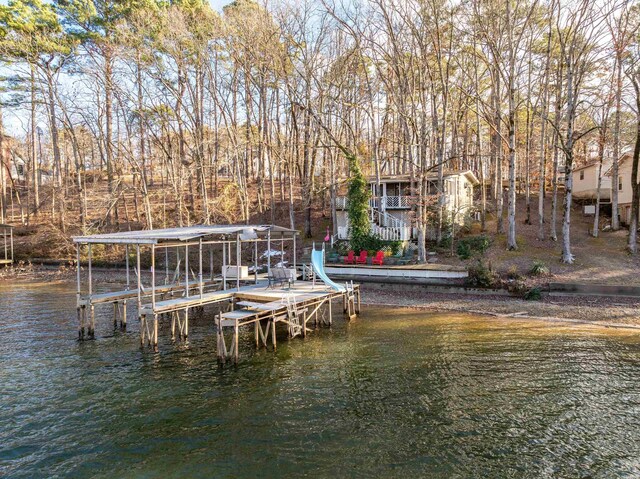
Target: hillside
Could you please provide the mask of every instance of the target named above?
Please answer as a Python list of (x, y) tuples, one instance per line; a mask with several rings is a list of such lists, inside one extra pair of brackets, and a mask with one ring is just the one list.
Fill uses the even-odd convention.
[[(640, 285), (640, 258), (629, 255), (625, 250), (627, 231), (601, 232), (599, 238), (593, 238), (589, 233), (594, 217), (583, 215), (580, 207), (574, 206), (572, 217), (572, 248), (576, 259), (573, 265), (565, 265), (560, 262), (561, 243), (549, 240), (537, 241), (537, 197), (532, 197), (532, 225), (524, 224), (526, 207), (522, 198), (518, 199), (517, 216), (517, 234), (519, 250), (507, 252), (505, 235), (495, 235), (496, 223), (495, 216), (489, 215), (486, 234), (491, 239), (491, 245), (482, 257), (485, 262), (502, 275), (526, 275), (536, 260), (543, 263), (550, 269), (550, 275), (531, 281), (567, 281), (595, 283)], [(20, 226), (18, 210), (14, 207), (15, 241), (15, 261), (37, 261), (41, 259), (72, 260), (76, 257), (70, 236), (81, 233), (77, 214), (67, 213), (67, 227), (65, 233), (52, 223), (45, 204), (39, 217), (32, 217), (30, 226)], [(88, 204), (88, 216), (94, 231), (138, 229), (141, 225), (136, 216), (136, 198), (132, 195), (126, 196), (120, 203), (120, 220), (118, 224), (110, 227), (101, 226), (107, 200), (106, 190), (96, 189), (94, 193), (98, 192)], [(313, 238), (302, 240), (303, 246), (310, 246), (313, 241), (321, 242), (331, 224), (330, 213), (327, 203), (318, 200), (313, 204), (312, 215)], [(431, 259), (437, 263), (469, 267), (477, 259), (461, 260), (456, 255), (452, 256), (449, 248), (441, 249), (429, 244), (428, 250), (436, 253)], [(171, 226), (175, 224), (175, 208), (162, 208), (162, 190), (156, 187), (150, 192), (154, 202), (154, 216), (165, 219)], [(234, 208), (230, 198), (220, 197), (215, 216), (219, 222), (234, 222)], [(275, 223), (289, 226), (288, 202), (277, 202), (274, 217)], [(271, 222), (270, 211), (260, 214), (254, 204), (251, 223)], [(305, 216), (299, 206), (301, 202), (296, 198), (296, 226), (301, 230)], [(474, 224), (471, 231), (463, 233), (460, 237), (481, 234), (478, 224)], [(550, 205), (548, 201), (546, 212), (547, 232), (550, 219)], [(559, 213), (557, 230), (561, 232), (561, 214)], [(156, 220), (156, 227), (162, 227), (161, 220)]]
[[(526, 212), (524, 199), (520, 198), (516, 210), (518, 251), (506, 251), (506, 235), (495, 235), (496, 221), (494, 216), (487, 221), (487, 234), (491, 239), (491, 246), (482, 258), (496, 270), (503, 273), (516, 272), (521, 275), (526, 275), (536, 260), (542, 262), (549, 268), (550, 276), (540, 280), (566, 281), (611, 284), (629, 284), (640, 285), (640, 257), (633, 257), (626, 252), (627, 230), (611, 231), (601, 231), (598, 238), (591, 237), (590, 233), (594, 216), (584, 216), (580, 206), (574, 205), (571, 218), (571, 231), (572, 251), (575, 256), (575, 264), (567, 265), (560, 262), (561, 250), (561, 228), (562, 216), (559, 210), (557, 229), (559, 237), (557, 243), (549, 239), (540, 242), (537, 238), (537, 197), (532, 197), (532, 225), (525, 224)], [(447, 254), (438, 254), (438, 260), (442, 263), (469, 266), (475, 259), (462, 261)], [(546, 203), (546, 232), (548, 232), (551, 215), (550, 201)], [(479, 225), (475, 225), (471, 234), (480, 234)], [(601, 218), (601, 225), (605, 224), (609, 218)]]

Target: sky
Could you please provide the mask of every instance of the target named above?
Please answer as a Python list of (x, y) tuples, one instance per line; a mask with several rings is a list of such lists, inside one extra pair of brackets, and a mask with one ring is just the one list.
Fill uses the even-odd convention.
[[(3, 121), (5, 130), (5, 132), (11, 135), (20, 136), (24, 134), (27, 120), (26, 113), (21, 109), (5, 109)], [(221, 13), (224, 6), (230, 4), (234, 0), (209, 0), (211, 7), (215, 10)], [(7, 5), (9, 0), (0, 0), (0, 5)], [(0, 75), (6, 74), (3, 67), (0, 67)], [(41, 127), (43, 127), (42, 120), (41, 121)]]
[(231, 0), (209, 0), (209, 2), (213, 9), (217, 11), (221, 12), (223, 7), (229, 4), (233, 1)]

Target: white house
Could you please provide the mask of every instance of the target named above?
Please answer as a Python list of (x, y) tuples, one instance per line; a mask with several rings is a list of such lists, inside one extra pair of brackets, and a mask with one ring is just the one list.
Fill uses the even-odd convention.
[(608, 173), (612, 163), (610, 159), (603, 161), (602, 170), (599, 161), (595, 160), (574, 169), (572, 173), (573, 179), (573, 198), (581, 200), (596, 199), (597, 195), (598, 179), (599, 173), (601, 177), (600, 200), (607, 203), (611, 198), (611, 178)]
[[(619, 162), (618, 177), (618, 184), (616, 185), (618, 189), (618, 212), (621, 223), (627, 225), (630, 223), (631, 215), (632, 193), (631, 179), (632, 169), (632, 155), (628, 153), (622, 156)], [(611, 172), (609, 170), (608, 174), (610, 179)]]
[[(392, 175), (380, 177), (380, 186), (375, 178), (369, 178), (369, 185), (371, 190), (370, 207), (370, 214), (372, 225), (372, 232), (386, 240), (398, 240), (405, 241), (417, 238), (416, 231), (413, 224), (413, 215), (418, 196), (412, 190), (412, 178), (408, 175)], [(444, 195), (445, 211), (453, 217), (457, 223), (462, 223), (466, 214), (473, 206), (473, 188), (480, 183), (471, 170), (462, 172), (447, 172), (444, 176)], [(337, 219), (337, 233), (338, 239), (348, 239), (347, 197), (342, 196), (336, 199)], [(434, 204), (436, 200), (438, 189), (437, 175), (434, 173), (427, 178), (429, 194), (433, 196)]]

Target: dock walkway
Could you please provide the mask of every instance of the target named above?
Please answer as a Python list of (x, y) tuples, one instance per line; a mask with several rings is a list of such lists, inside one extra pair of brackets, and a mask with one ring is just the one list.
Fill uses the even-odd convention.
[[(230, 358), (237, 362), (239, 329), (246, 326), (254, 326), (256, 348), (262, 343), (266, 347), (270, 337), (274, 349), (276, 345), (275, 329), (278, 323), (285, 323), (290, 337), (305, 336), (309, 330), (307, 326), (310, 321), (332, 324), (333, 314), (332, 301), (342, 299), (343, 312), (352, 320), (360, 311), (360, 290), (358, 285), (353, 285), (342, 291), (337, 291), (322, 284), (308, 281), (299, 281), (289, 288), (270, 288), (267, 281), (261, 281), (256, 284), (242, 286), (238, 288), (223, 290), (143, 304), (140, 309), (141, 333), (141, 343), (157, 347), (158, 341), (158, 326), (161, 315), (169, 315), (171, 319), (171, 335), (186, 339), (189, 331), (189, 311), (195, 308), (228, 302), (228, 312), (222, 306), (215, 316), (218, 351), (218, 358), (223, 362)], [(232, 330), (231, 351), (227, 347), (225, 332), (228, 328)], [(323, 307), (328, 308), (328, 314), (321, 313)]]

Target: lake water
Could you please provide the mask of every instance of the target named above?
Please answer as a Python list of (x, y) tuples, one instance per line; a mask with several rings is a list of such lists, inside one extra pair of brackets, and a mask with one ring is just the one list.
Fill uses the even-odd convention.
[(600, 329), (563, 324), (436, 313), (366, 308), (359, 319), (349, 324), (339, 318), (331, 329), (320, 329), (304, 340), (280, 338), (278, 352), (252, 349), (252, 332), (242, 340), (240, 365), (217, 368), (212, 323), (202, 320), (192, 324), (189, 345), (171, 344), (167, 328), (161, 329), (160, 353), (140, 350), (136, 321), (131, 318), (128, 332), (113, 332), (110, 308), (99, 310), (97, 341), (76, 342), (75, 296), (73, 283), (0, 286), (0, 477), (146, 478), (221, 477), (475, 477), (591, 477), (640, 477), (640, 332), (631, 330)]

